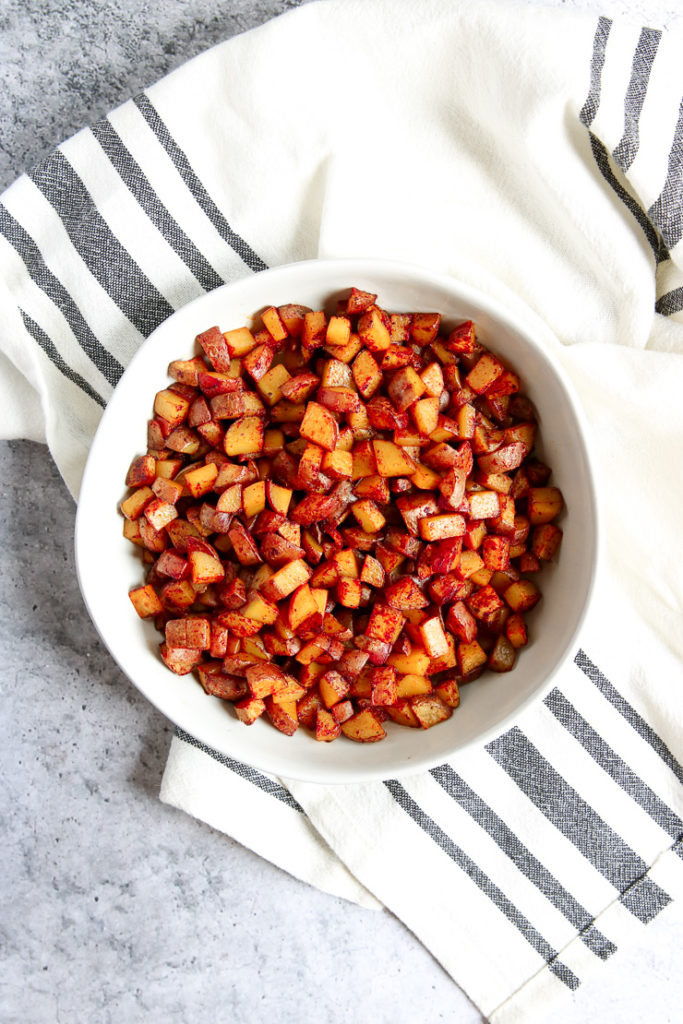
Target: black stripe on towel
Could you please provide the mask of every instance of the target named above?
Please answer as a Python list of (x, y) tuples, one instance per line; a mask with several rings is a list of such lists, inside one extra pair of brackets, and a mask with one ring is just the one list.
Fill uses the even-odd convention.
[(646, 875), (647, 865), (550, 764), (516, 726), (485, 748), (541, 812), (619, 892), (625, 906), (645, 924), (670, 902), (670, 897)]
[(673, 248), (683, 238), (683, 98), (679, 108), (679, 115), (669, 156), (667, 178), (661, 194), (648, 211), (649, 218), (656, 224), (669, 248)]
[(267, 269), (267, 265), (251, 248), (246, 241), (234, 231), (205, 188), (192, 167), (186, 155), (172, 137), (167, 127), (146, 95), (142, 93), (133, 99), (149, 126), (165, 149), (195, 200), (222, 236), (250, 269), (255, 272)]
[(65, 362), (48, 336), (23, 310), (19, 309), (20, 314), (27, 330), (59, 371), (69, 380), (76, 385), (95, 402), (103, 408), (107, 405), (103, 399), (80, 374), (75, 371)]
[(180, 728), (176, 727), (175, 734), (177, 738), (203, 752), (244, 779), (271, 796), (281, 801), (292, 809), (303, 813), (303, 809), (289, 792), (279, 783), (249, 766), (227, 756), (200, 742)]
[(628, 170), (637, 154), (639, 146), (639, 122), (652, 68), (662, 34), (661, 30), (643, 28), (633, 57), (631, 76), (624, 103), (624, 130), (621, 140), (612, 155), (624, 172)]
[(569, 989), (574, 990), (579, 987), (579, 980), (569, 968), (557, 959), (558, 954), (512, 902), (479, 867), (422, 809), (410, 796), (402, 785), (395, 780), (383, 782), (396, 802), (412, 819), (442, 850), (452, 861), (458, 865), (518, 930), (535, 951), (545, 960), (552, 973), (562, 981)]
[(613, 22), (608, 17), (600, 16), (594, 38), (591, 64), (589, 93), (579, 116), (581, 121), (586, 127), (590, 127), (598, 110), (600, 100), (602, 71), (604, 66), (605, 53), (607, 41)]
[(666, 293), (658, 299), (655, 305), (655, 311), (662, 315), (669, 316), (674, 314), (683, 310), (683, 287), (679, 287)]
[(683, 767), (658, 734), (619, 692), (613, 685), (594, 664), (583, 650), (579, 650), (575, 658), (575, 663), (594, 684), (603, 695), (638, 733), (655, 751), (676, 776), (683, 784)]
[(668, 249), (643, 209), (617, 179), (610, 165), (608, 150), (593, 133), (589, 132), (590, 143), (594, 158), (600, 172), (607, 183), (612, 189), (640, 226), (652, 250), (656, 263), (659, 264), (670, 258)]
[(497, 814), (490, 807), (448, 764), (433, 768), (430, 773), (448, 795), (469, 813), (472, 817), (488, 834), (517, 867), (565, 917), (577, 930), (581, 939), (593, 953), (605, 961), (618, 948), (596, 929), (593, 923), (593, 917), (535, 856)]
[(38, 247), (32, 238), (4, 206), (0, 205), (0, 230), (16, 251), (24, 263), (33, 281), (59, 309), (65, 318), (78, 343), (103, 376), (114, 387), (123, 372), (123, 368), (116, 358), (105, 348), (91, 330), (69, 292), (49, 269), (45, 263)]
[(586, 751), (636, 803), (644, 809), (656, 823), (676, 841), (683, 836), (683, 821), (667, 804), (650, 789), (596, 731), (558, 689), (554, 689), (545, 700), (546, 705), (556, 718), (564, 727), (583, 747)]
[(173, 308), (149, 280), (103, 219), (83, 183), (62, 153), (56, 150), (28, 175), (54, 208), (75, 248), (93, 275), (135, 327), (146, 337), (173, 312)]
[(612, 23), (610, 19), (599, 17), (594, 36), (589, 94), (579, 115), (580, 120), (588, 130), (592, 153), (601, 175), (635, 219), (643, 231), (652, 250), (658, 264), (669, 258), (668, 250), (643, 209), (618, 180), (610, 164), (609, 154), (605, 146), (590, 129), (598, 109), (600, 101), (601, 85), (607, 40)]
[(120, 177), (147, 216), (207, 292), (225, 283), (182, 229), (156, 194), (143, 171), (108, 120), (103, 118), (92, 127), (92, 133)]

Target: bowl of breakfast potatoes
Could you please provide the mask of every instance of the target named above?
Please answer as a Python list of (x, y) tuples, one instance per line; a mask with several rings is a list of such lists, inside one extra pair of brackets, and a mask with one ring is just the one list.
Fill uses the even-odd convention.
[(581, 408), (550, 344), (497, 302), (448, 276), (390, 261), (349, 259), (306, 261), (268, 270), (212, 291), (174, 313), (143, 344), (123, 375), (103, 415), (84, 474), (76, 527), (77, 570), (86, 606), (106, 646), (133, 684), (174, 723), (210, 749), (277, 776), (325, 783), (360, 782), (412, 774), (509, 729), (524, 708), (546, 693), (575, 648), (595, 579), (599, 515)]

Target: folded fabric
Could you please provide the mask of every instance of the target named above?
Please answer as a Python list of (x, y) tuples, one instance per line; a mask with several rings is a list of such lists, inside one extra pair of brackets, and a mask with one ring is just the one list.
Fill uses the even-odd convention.
[(683, 34), (525, 5), (426, 0), (422, 3), (340, 1), (307, 6), (204, 54), (67, 142), (3, 194), (0, 209), (0, 283), (3, 435), (45, 438), (74, 496), (99, 416), (124, 368), (145, 337), (177, 308), (206, 291), (268, 266), (321, 255), (388, 256), (434, 266), (497, 297), (535, 330), (569, 373), (586, 408), (601, 489), (607, 548), (595, 603), (578, 652), (550, 694), (504, 735), (414, 779), (361, 786), (320, 787), (271, 777), (206, 749), (181, 731), (172, 742), (161, 798), (204, 819), (307, 882), (367, 906), (385, 905), (407, 924), (490, 1020), (512, 1022), (548, 1013), (551, 998), (573, 990), (658, 914), (670, 914), (683, 891), (682, 622), (680, 445), (683, 434)]

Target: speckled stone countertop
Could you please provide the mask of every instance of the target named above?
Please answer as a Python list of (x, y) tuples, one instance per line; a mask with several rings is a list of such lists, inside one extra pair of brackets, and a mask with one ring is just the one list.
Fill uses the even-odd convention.
[[(0, 680), (4, 724), (1, 763), (0, 929), (3, 969), (0, 979), (0, 1020), (25, 1024), (116, 1024), (142, 1021), (331, 1024), (480, 1021), (479, 1013), (413, 936), (389, 913), (363, 910), (309, 888), (208, 827), (158, 802), (158, 790), (170, 738), (169, 723), (138, 695), (99, 643), (79, 595), (73, 560), (74, 507), (44, 447), (19, 441), (0, 444)], [(297, 4), (295, 0), (158, 0), (141, 6), (136, 0), (3, 0), (0, 13), (0, 188), (65, 138), (205, 48)], [(588, 981), (552, 1019), (554, 1024), (619, 1021), (680, 1022), (683, 988), (680, 966), (683, 929), (663, 915), (650, 925), (640, 947), (621, 952), (594, 982)], [(660, 27), (681, 13), (675, 0), (567, 0), (566, 6), (632, 15)]]

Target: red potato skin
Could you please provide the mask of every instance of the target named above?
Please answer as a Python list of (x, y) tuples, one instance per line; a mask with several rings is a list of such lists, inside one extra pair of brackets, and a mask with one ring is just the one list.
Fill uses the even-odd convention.
[[(515, 372), (478, 341), (474, 323), (445, 324), (437, 312), (386, 313), (374, 294), (355, 288), (330, 311), (294, 305), (267, 306), (251, 327), (209, 328), (196, 337), (200, 356), (170, 363), (173, 382), (156, 393), (146, 453), (133, 458), (125, 481), (133, 490), (123, 504), (126, 537), (136, 544), (146, 563), (145, 584), (130, 591), (135, 610), (166, 634), (160, 655), (172, 672), (197, 676), (206, 693), (228, 702), (242, 722), (253, 725), (259, 717), (285, 738), (303, 725), (319, 741), (376, 742), (398, 727), (429, 728), (445, 720), (460, 705), (459, 685), (475, 680), (483, 671), (509, 672), (529, 638), (527, 619), (542, 594), (533, 577), (561, 552), (564, 499), (547, 466), (535, 457), (536, 415)], [(394, 669), (393, 658), (405, 658), (403, 670)]]

